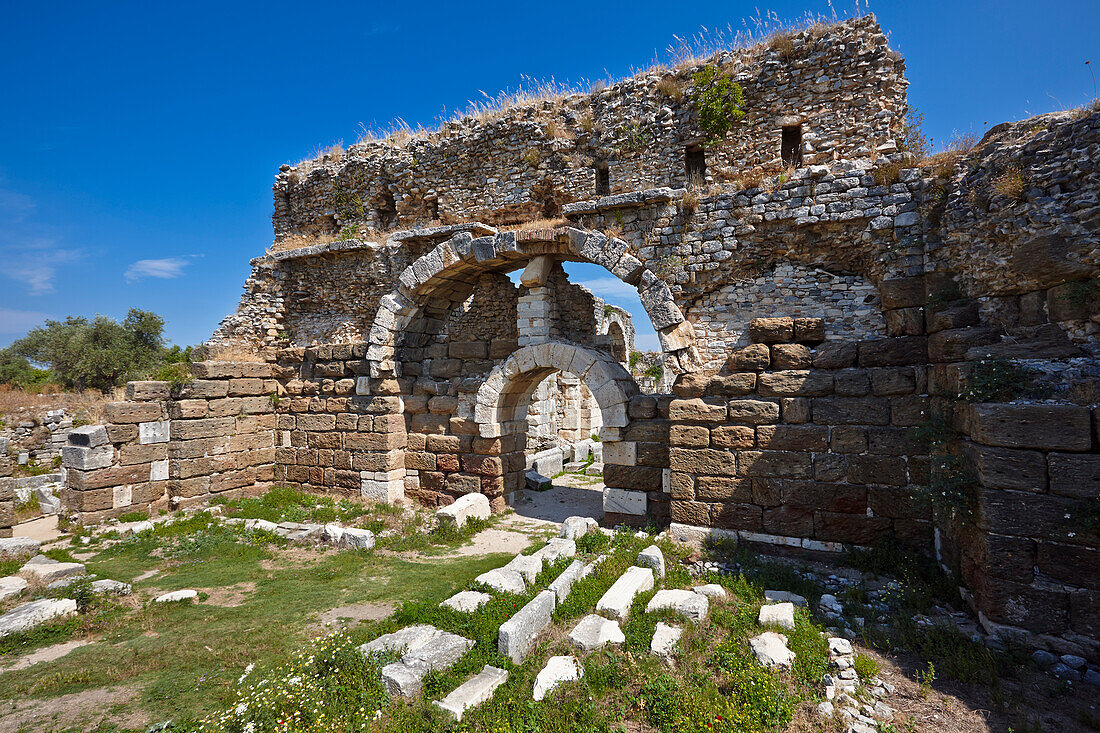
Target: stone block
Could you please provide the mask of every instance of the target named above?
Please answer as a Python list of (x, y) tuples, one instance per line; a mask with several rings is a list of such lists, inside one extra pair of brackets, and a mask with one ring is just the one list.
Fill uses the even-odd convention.
[(779, 403), (756, 400), (730, 400), (728, 404), (729, 421), (736, 424), (757, 425), (774, 423), (779, 420)]
[(675, 471), (697, 474), (702, 474), (718, 476), (734, 476), (737, 472), (736, 458), (733, 452), (725, 450), (706, 448), (671, 448), (670, 453), (669, 466)]
[(774, 318), (755, 318), (750, 321), (749, 334), (750, 339), (755, 343), (773, 344), (790, 342), (794, 340), (794, 322), (792, 318), (786, 317), (778, 317)]
[(764, 605), (759, 610), (758, 622), (763, 626), (774, 625), (791, 630), (795, 630), (794, 607), (793, 602), (782, 602)]
[(821, 396), (831, 394), (833, 390), (834, 380), (832, 374), (819, 370), (793, 369), (760, 374), (758, 381), (758, 390), (761, 396), (768, 397), (802, 396), (809, 397)]
[(771, 368), (775, 370), (793, 370), (808, 369), (812, 363), (812, 356), (809, 348), (802, 344), (773, 344), (771, 348)]
[(95, 448), (108, 444), (109, 440), (106, 428), (102, 425), (89, 425), (75, 428), (68, 433), (68, 443), (73, 446), (89, 448)]
[(643, 492), (653, 490), (661, 485), (661, 468), (650, 466), (625, 466), (614, 464), (604, 464), (603, 469), (604, 482), (606, 486), (615, 488), (639, 491)]
[(507, 671), (489, 665), (485, 665), (480, 673), (466, 681), (439, 701), (432, 703), (449, 714), (457, 721), (461, 721), (466, 711), (487, 701), (491, 698), (496, 689), (507, 681), (509, 675)]
[(822, 318), (800, 317), (793, 318), (794, 326), (794, 338), (796, 342), (808, 344), (815, 344), (823, 342), (826, 337), (825, 320)]
[(970, 408), (969, 426), (972, 440), (985, 445), (1010, 448), (1031, 448), (1047, 450), (1086, 451), (1091, 448), (1091, 422), (1088, 408), (1068, 405), (1000, 404), (976, 404)]
[(496, 568), (478, 576), (475, 581), (500, 593), (522, 594), (526, 588), (526, 583), (523, 576), (514, 570), (501, 568)]
[(449, 523), (458, 528), (462, 527), (471, 519), (484, 520), (490, 518), (491, 512), (488, 498), (481, 493), (467, 493), (453, 503), (438, 510), (436, 514), (439, 521)]
[(1044, 492), (1047, 487), (1047, 457), (1040, 451), (1018, 450), (990, 447), (972, 443), (967, 445), (967, 453), (982, 485), (991, 488), (1010, 489), (1037, 492)]
[(539, 634), (551, 624), (551, 616), (556, 604), (556, 598), (553, 591), (547, 590), (540, 593), (500, 626), (498, 637), (498, 652), (510, 658), (514, 664), (522, 664)]
[(89, 471), (108, 468), (113, 464), (115, 456), (114, 448), (110, 445), (103, 445), (93, 448), (86, 448), (72, 445), (62, 447), (62, 463), (65, 468), (83, 471)]
[(650, 649), (651, 653), (666, 659), (671, 659), (675, 650), (677, 644), (683, 633), (683, 629), (679, 627), (658, 622), (655, 628), (654, 634), (651, 640)]
[(1050, 480), (1050, 489), (1052, 493), (1062, 496), (1095, 501), (1100, 495), (1100, 455), (1094, 454), (1075, 455), (1071, 454), (1052, 453), (1047, 456)]
[(884, 398), (847, 398), (841, 397), (825, 398), (813, 398), (812, 405), (813, 421), (818, 424), (827, 425), (886, 425), (890, 423), (890, 402)]
[(141, 403), (113, 402), (107, 404), (104, 409), (105, 418), (108, 422), (118, 424), (134, 424), (160, 420), (162, 416), (162, 409), (160, 404), (154, 403)]
[(766, 667), (790, 668), (796, 655), (787, 646), (787, 636), (773, 632), (765, 632), (749, 640), (750, 649), (759, 663)]
[(66, 598), (60, 599), (45, 598), (22, 604), (0, 616), (0, 638), (14, 634), (28, 631), (38, 626), (58, 619), (67, 618), (77, 614), (77, 604), (75, 600)]
[(714, 398), (703, 399), (695, 398), (691, 399), (674, 399), (669, 406), (669, 418), (674, 421), (691, 422), (724, 422), (727, 417), (727, 408), (725, 400)]
[(492, 596), (486, 593), (482, 593), (477, 591), (462, 591), (443, 601), (438, 605), (463, 613), (472, 613), (485, 604), (492, 600)]
[(645, 515), (647, 507), (647, 494), (642, 491), (634, 491), (617, 488), (609, 487), (604, 489), (603, 498), (603, 507), (605, 512), (640, 516)]
[(923, 364), (927, 362), (927, 346), (925, 337), (911, 336), (868, 340), (861, 341), (858, 346), (858, 364), (863, 367), (890, 366), (903, 366)]
[(537, 675), (534, 683), (532, 696), (535, 701), (543, 700), (545, 696), (562, 683), (579, 679), (584, 676), (584, 668), (573, 656), (553, 656), (548, 660), (546, 665)]
[(636, 562), (639, 567), (647, 567), (652, 568), (659, 579), (665, 578), (665, 559), (659, 547), (655, 545), (652, 545), (638, 553)]
[(686, 590), (675, 590), (665, 589), (657, 592), (646, 606), (646, 613), (652, 613), (659, 610), (669, 610), (679, 614), (696, 623), (705, 620), (709, 610), (709, 599), (704, 595)]
[(818, 425), (762, 425), (756, 428), (756, 435), (757, 445), (763, 449), (787, 451), (816, 451), (823, 452), (828, 449), (829, 427)]
[(729, 372), (758, 372), (769, 368), (771, 363), (771, 353), (769, 347), (765, 344), (751, 344), (751, 345), (735, 350), (728, 356), (726, 365)]
[(608, 644), (621, 644), (625, 642), (625, 636), (617, 621), (609, 620), (596, 614), (589, 614), (580, 621), (569, 634), (570, 641), (577, 648), (583, 651), (589, 652), (597, 650)]

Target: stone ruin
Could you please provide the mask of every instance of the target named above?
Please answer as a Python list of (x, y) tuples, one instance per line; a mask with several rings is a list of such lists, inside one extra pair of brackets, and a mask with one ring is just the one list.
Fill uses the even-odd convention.
[[(743, 87), (745, 117), (721, 140), (707, 140), (685, 90), (702, 64), (644, 73), (589, 94), (525, 104), (415, 137), (357, 143), (341, 154), (279, 169), (274, 187), (275, 248), (254, 260), (239, 307), (216, 330), (187, 383), (131, 382), (126, 401), (107, 406), (107, 424), (74, 430), (64, 451), (63, 512), (93, 523), (139, 508), (171, 509), (277, 484), (440, 507), (477, 492), (498, 512), (523, 492), (530, 448), (538, 448), (549, 389), (589, 393), (599, 409), (606, 524), (666, 525), (684, 541), (728, 538), (763, 552), (825, 557), (890, 538), (935, 557), (955, 577), (986, 628), (1097, 656), (1100, 645), (1100, 410), (1097, 399), (1100, 316), (1100, 112), (1066, 112), (995, 126), (969, 153), (928, 163), (899, 148), (907, 108), (904, 64), (870, 15), (710, 59)], [(667, 392), (640, 383), (622, 357), (629, 321), (611, 323), (593, 296), (567, 280), (561, 262), (594, 262), (635, 289), (660, 339)], [(1024, 364), (1047, 386), (1041, 397), (979, 402), (957, 398), (980, 387), (983, 365)], [(958, 489), (968, 497), (964, 503), (928, 502)], [(932, 428), (942, 433), (930, 446), (913, 437)]]

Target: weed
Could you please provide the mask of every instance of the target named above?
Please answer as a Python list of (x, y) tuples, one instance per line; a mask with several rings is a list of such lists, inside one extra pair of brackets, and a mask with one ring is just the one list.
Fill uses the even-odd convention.
[(918, 693), (922, 699), (927, 699), (931, 691), (932, 686), (936, 678), (936, 673), (935, 668), (932, 662), (928, 662), (926, 670), (915, 670), (914, 677), (918, 684)]
[(674, 101), (680, 101), (683, 97), (683, 88), (678, 78), (674, 76), (666, 76), (659, 80), (656, 86), (656, 90), (661, 94)]
[(923, 133), (924, 116), (917, 108), (910, 106), (898, 140), (898, 147), (901, 151), (911, 153), (919, 160), (925, 159), (928, 155), (930, 143)]
[(541, 151), (536, 148), (530, 148), (526, 150), (522, 156), (522, 160), (529, 165), (533, 167), (538, 165), (541, 159)]
[(973, 362), (966, 381), (966, 386), (960, 391), (959, 398), (971, 403), (996, 402), (1004, 402), (1013, 400), (1025, 394), (1034, 388), (1035, 376), (1033, 372), (1025, 367), (1004, 359), (992, 358)]
[(148, 511), (132, 511), (119, 515), (117, 518), (119, 522), (123, 523), (144, 521), (149, 519), (149, 515)]
[(872, 178), (876, 186), (887, 186), (892, 185), (900, 181), (901, 172), (904, 168), (903, 164), (886, 162), (875, 167), (872, 171)]

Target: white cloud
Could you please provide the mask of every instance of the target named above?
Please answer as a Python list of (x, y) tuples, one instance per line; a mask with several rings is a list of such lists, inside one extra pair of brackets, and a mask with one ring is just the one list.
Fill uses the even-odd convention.
[(164, 279), (174, 279), (184, 275), (184, 268), (190, 263), (184, 258), (164, 258), (162, 259), (145, 259), (134, 262), (125, 270), (124, 277), (129, 282), (135, 282), (144, 278), (149, 277)]
[[(82, 250), (59, 247), (53, 239), (32, 239), (13, 243), (0, 241), (0, 254), (7, 263), (3, 271), (5, 275), (26, 285), (31, 295), (43, 295), (54, 292), (54, 281), (58, 267), (76, 262), (83, 256)], [(0, 238), (9, 242), (16, 237), (9, 233)]]
[(34, 327), (40, 325), (50, 316), (43, 312), (35, 311), (0, 308), (0, 334), (22, 334)]
[(605, 278), (596, 278), (579, 282), (583, 286), (599, 297), (608, 302), (617, 303), (639, 304), (639, 297), (636, 288), (615, 277), (607, 277)]

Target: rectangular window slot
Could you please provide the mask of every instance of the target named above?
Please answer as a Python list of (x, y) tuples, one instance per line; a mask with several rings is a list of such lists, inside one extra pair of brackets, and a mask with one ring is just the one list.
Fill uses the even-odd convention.
[(596, 194), (600, 196), (609, 195), (610, 193), (610, 184), (609, 169), (606, 167), (600, 167), (596, 169)]
[(783, 126), (782, 131), (781, 155), (784, 165), (797, 167), (802, 165), (802, 125)]
[(706, 167), (705, 150), (700, 146), (696, 145), (685, 148), (685, 167), (688, 185), (700, 185), (705, 183), (706, 177)]

